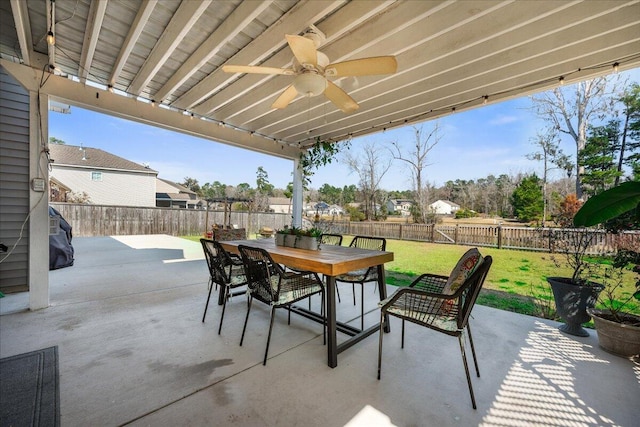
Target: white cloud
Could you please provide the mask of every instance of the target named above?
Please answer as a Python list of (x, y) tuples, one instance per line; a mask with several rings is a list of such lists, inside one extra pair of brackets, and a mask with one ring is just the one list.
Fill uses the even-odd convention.
[(519, 119), (517, 116), (513, 115), (499, 115), (498, 117), (490, 121), (489, 122), (490, 125), (495, 126), (500, 126), (518, 121)]

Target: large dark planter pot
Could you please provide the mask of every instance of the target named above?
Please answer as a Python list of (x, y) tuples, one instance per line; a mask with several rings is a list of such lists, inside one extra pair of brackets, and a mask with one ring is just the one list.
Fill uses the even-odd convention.
[(612, 320), (612, 316), (609, 312), (591, 308), (587, 310), (593, 318), (597, 333), (600, 347), (606, 351), (624, 357), (632, 357), (640, 354), (640, 326), (635, 326), (632, 324), (640, 325), (640, 317), (632, 314), (626, 313), (618, 315), (624, 320), (630, 324), (620, 323)]
[(558, 315), (566, 322), (558, 328), (561, 331), (571, 335), (585, 337), (590, 334), (580, 325), (592, 319), (586, 310), (594, 306), (597, 300), (599, 294), (604, 288), (603, 284), (591, 283), (588, 285), (577, 285), (572, 282), (570, 278), (560, 277), (548, 277), (547, 280), (551, 286), (553, 293)]

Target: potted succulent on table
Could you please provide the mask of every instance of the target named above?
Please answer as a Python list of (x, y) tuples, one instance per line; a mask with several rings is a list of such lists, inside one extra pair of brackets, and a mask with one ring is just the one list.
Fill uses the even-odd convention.
[(296, 248), (312, 250), (319, 250), (320, 246), (320, 238), (322, 234), (322, 230), (315, 228), (309, 228), (311, 229), (303, 230), (301, 229), (296, 232), (298, 237), (295, 244)]
[(276, 230), (275, 235), (275, 244), (278, 246), (283, 246), (294, 247), (295, 245), (296, 236), (297, 228), (285, 225), (283, 229)]
[[(640, 182), (634, 181), (624, 183), (593, 197), (586, 202), (574, 217), (574, 224), (578, 226), (590, 226), (603, 223), (606, 229), (618, 235), (617, 253), (608, 276), (609, 280), (601, 298), (602, 309), (589, 308), (588, 312), (593, 318), (598, 335), (599, 345), (608, 352), (626, 357), (639, 357), (640, 353), (640, 316), (624, 311), (634, 299), (640, 301), (640, 237), (636, 234), (625, 234), (620, 232), (640, 228)], [(617, 293), (622, 283), (623, 271), (630, 267), (635, 274), (635, 291), (621, 300), (617, 300)]]
[(571, 335), (585, 337), (590, 335), (581, 325), (592, 319), (586, 309), (594, 307), (600, 293), (604, 288), (603, 284), (593, 281), (595, 277), (600, 277), (601, 266), (589, 261), (587, 252), (592, 245), (599, 231), (584, 227), (576, 228), (572, 226), (573, 217), (579, 206), (579, 202), (573, 196), (566, 199), (562, 207), (562, 213), (556, 220), (562, 228), (556, 229), (545, 229), (545, 237), (549, 239), (552, 253), (552, 259), (558, 268), (564, 266), (572, 270), (572, 277), (547, 277), (547, 281), (550, 285), (553, 293), (557, 314), (566, 322), (558, 328), (563, 332)]

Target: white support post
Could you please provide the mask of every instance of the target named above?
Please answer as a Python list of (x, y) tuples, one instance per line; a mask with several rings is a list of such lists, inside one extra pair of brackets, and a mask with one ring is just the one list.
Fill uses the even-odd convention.
[[(49, 307), (49, 243), (48, 186), (49, 179), (47, 158), (43, 151), (48, 143), (48, 96), (41, 93), (39, 106), (37, 92), (30, 91), (30, 117), (29, 162), (29, 203), (30, 215), (28, 220), (29, 240), (28, 268), (29, 294), (29, 305), (31, 311)], [(33, 180), (44, 180), (44, 191), (34, 191)]]
[(299, 159), (294, 159), (293, 182), (293, 198), (292, 202), (293, 208), (293, 226), (298, 227), (302, 227), (302, 219), (303, 197), (303, 175)]

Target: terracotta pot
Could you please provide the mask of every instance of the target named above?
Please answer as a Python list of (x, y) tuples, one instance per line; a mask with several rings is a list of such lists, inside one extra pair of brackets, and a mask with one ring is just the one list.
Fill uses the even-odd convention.
[(551, 286), (553, 293), (558, 315), (566, 322), (558, 328), (563, 332), (572, 335), (585, 337), (590, 335), (580, 324), (587, 322), (592, 318), (587, 312), (587, 308), (594, 307), (600, 292), (604, 289), (603, 285), (591, 282), (587, 285), (578, 285), (572, 282), (571, 278), (557, 277), (548, 277), (547, 280)]
[[(599, 346), (606, 351), (624, 357), (630, 357), (640, 355), (640, 326), (621, 323), (614, 321), (612, 315), (607, 311), (590, 308), (586, 311), (593, 317), (598, 336)], [(640, 316), (627, 313), (618, 314), (623, 320), (640, 325)]]

